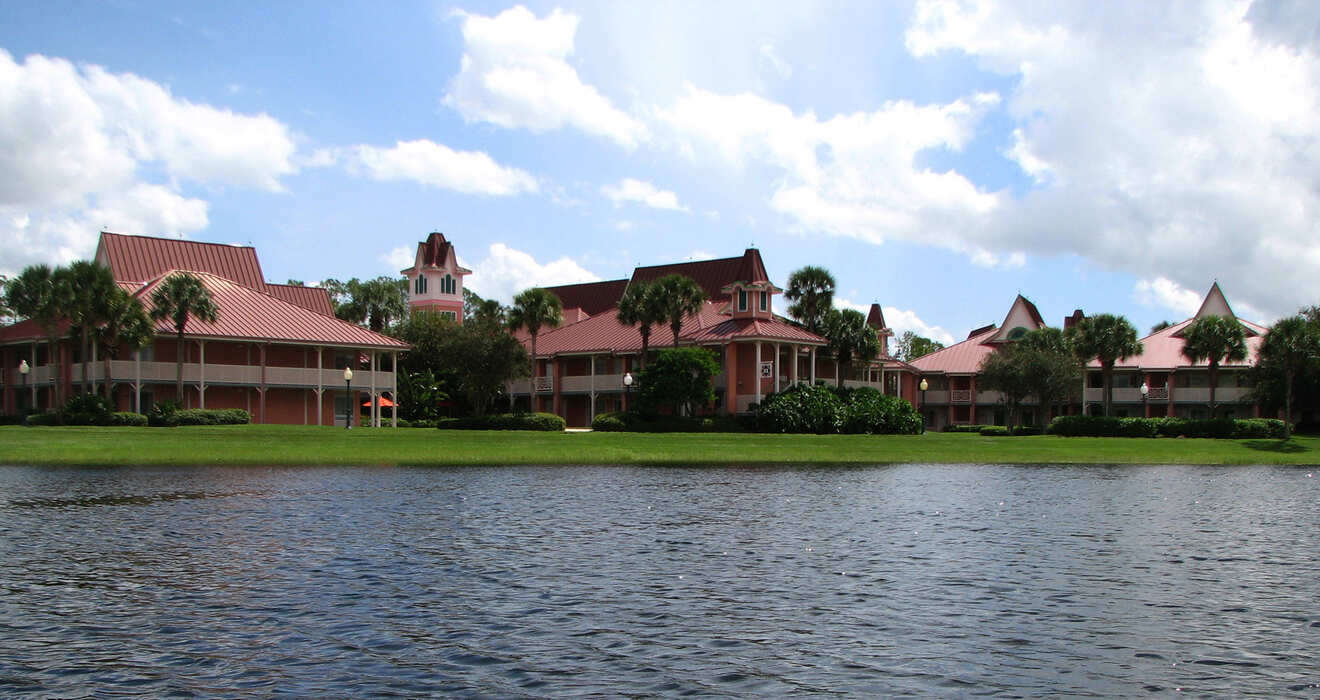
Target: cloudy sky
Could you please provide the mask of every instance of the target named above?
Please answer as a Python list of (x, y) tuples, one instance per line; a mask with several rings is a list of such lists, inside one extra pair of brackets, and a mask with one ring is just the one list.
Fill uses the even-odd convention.
[(476, 292), (506, 301), (521, 287), (625, 277), (634, 265), (733, 256), (754, 245), (780, 285), (795, 268), (814, 263), (835, 273), (843, 305), (881, 303), (892, 326), (949, 341), (1003, 317), (1017, 292), (1033, 300), (1052, 324), (1074, 309), (1125, 314), (1144, 332), (1156, 321), (1185, 319), (1217, 279), (1240, 315), (1267, 322), (1320, 299), (1320, 4), (1302, 0), (1271, 2), (809, 2), (452, 4), (443, 2), (95, 3), (0, 3), (0, 273), (92, 256), (98, 230), (255, 245), (270, 281), (396, 274), (428, 231), (441, 230), (455, 243)]

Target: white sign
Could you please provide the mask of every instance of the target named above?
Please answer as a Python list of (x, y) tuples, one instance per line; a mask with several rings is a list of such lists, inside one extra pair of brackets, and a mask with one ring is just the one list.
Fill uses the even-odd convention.
[(773, 362), (762, 362), (760, 365), (760, 378), (773, 378)]

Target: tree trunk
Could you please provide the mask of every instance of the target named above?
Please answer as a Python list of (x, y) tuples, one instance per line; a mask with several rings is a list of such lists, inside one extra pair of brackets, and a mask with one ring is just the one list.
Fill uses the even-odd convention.
[(183, 337), (183, 327), (179, 327), (177, 332), (176, 351), (176, 392), (175, 401), (181, 409), (184, 407), (183, 398), (183, 387), (182, 374), (184, 354), (185, 349)]
[(1112, 394), (1112, 365), (1107, 364), (1102, 366), (1104, 415), (1108, 418), (1111, 414)]
[(1217, 375), (1218, 369), (1217, 362), (1211, 361), (1208, 369), (1209, 379), (1209, 417), (1213, 420), (1216, 416), (1216, 401)]
[(1286, 383), (1285, 390), (1285, 414), (1284, 418), (1285, 428), (1285, 440), (1290, 438), (1291, 401), (1292, 395), (1293, 372), (1285, 372)]
[(640, 361), (640, 370), (645, 370), (649, 345), (650, 325), (642, 325), (639, 330), (642, 342), (642, 349)]
[(673, 332), (674, 342), (674, 347), (677, 348), (679, 347), (679, 336), (681, 328), (681, 320), (677, 323), (672, 323), (671, 328)]
[(528, 413), (536, 413), (535, 399), (536, 391), (536, 368), (537, 364), (536, 353), (536, 333), (532, 333), (530, 337), (531, 339), (531, 376), (529, 390), (529, 402)]
[(105, 380), (104, 384), (106, 401), (111, 404), (111, 410), (115, 410), (112, 401), (111, 363), (111, 354), (107, 346), (104, 362), (104, 372)]
[(88, 365), (90, 350), (89, 331), (85, 323), (80, 330), (82, 362), (81, 363), (81, 378), (80, 393), (93, 393), (88, 390), (89, 379), (88, 376)]

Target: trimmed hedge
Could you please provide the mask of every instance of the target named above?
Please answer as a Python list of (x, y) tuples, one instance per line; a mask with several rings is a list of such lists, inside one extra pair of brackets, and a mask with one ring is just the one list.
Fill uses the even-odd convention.
[(916, 434), (922, 431), (922, 419), (910, 403), (902, 398), (882, 394), (874, 388), (839, 389), (822, 385), (800, 385), (766, 397), (758, 408), (757, 417), (758, 427), (765, 432), (832, 434), (838, 433), (861, 434)]
[(176, 425), (183, 426), (210, 425), (237, 425), (250, 423), (250, 414), (245, 409), (184, 409), (174, 413)]
[(450, 418), (437, 420), (436, 427), (440, 429), (497, 430), (562, 431), (566, 428), (566, 420), (552, 413), (525, 413), (523, 414), (493, 414), (479, 417)]
[(1233, 419), (1225, 418), (1196, 420), (1176, 417), (1154, 418), (1124, 418), (1073, 415), (1056, 417), (1047, 430), (1051, 434), (1067, 437), (1125, 437), (1140, 438), (1175, 437), (1229, 439), (1258, 438), (1284, 438), (1285, 422), (1275, 419)]
[(648, 415), (643, 413), (621, 412), (608, 412), (596, 415), (591, 425), (593, 430), (604, 432), (630, 432), (665, 433), (686, 432), (690, 433), (731, 432), (746, 432), (749, 426), (740, 419), (728, 416), (713, 416), (695, 417), (664, 415)]
[(1008, 426), (982, 426), (978, 432), (983, 436), (1006, 436), (1011, 435)]
[(606, 432), (620, 432), (628, 430), (627, 419), (625, 414), (618, 412), (607, 412), (596, 415), (592, 422), (591, 427), (593, 431)]
[(144, 427), (148, 426), (148, 419), (146, 415), (134, 412), (113, 412), (110, 417), (109, 425), (121, 427)]
[(53, 426), (57, 425), (57, 416), (53, 413), (32, 413), (27, 418), (27, 425), (32, 426)]
[(957, 433), (978, 433), (983, 429), (989, 427), (997, 427), (992, 425), (982, 424), (969, 425), (955, 424), (950, 424), (944, 427), (944, 432)]

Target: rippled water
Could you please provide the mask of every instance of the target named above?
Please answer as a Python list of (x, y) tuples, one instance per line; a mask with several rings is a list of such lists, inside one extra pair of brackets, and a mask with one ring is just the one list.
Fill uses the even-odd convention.
[(958, 465), (857, 468), (53, 469), (0, 468), (0, 695), (494, 695), (1008, 695), (1083, 694), (1127, 696), (1180, 689), (1195, 694), (1315, 694), (1320, 686), (1320, 468), (1032, 467)]

